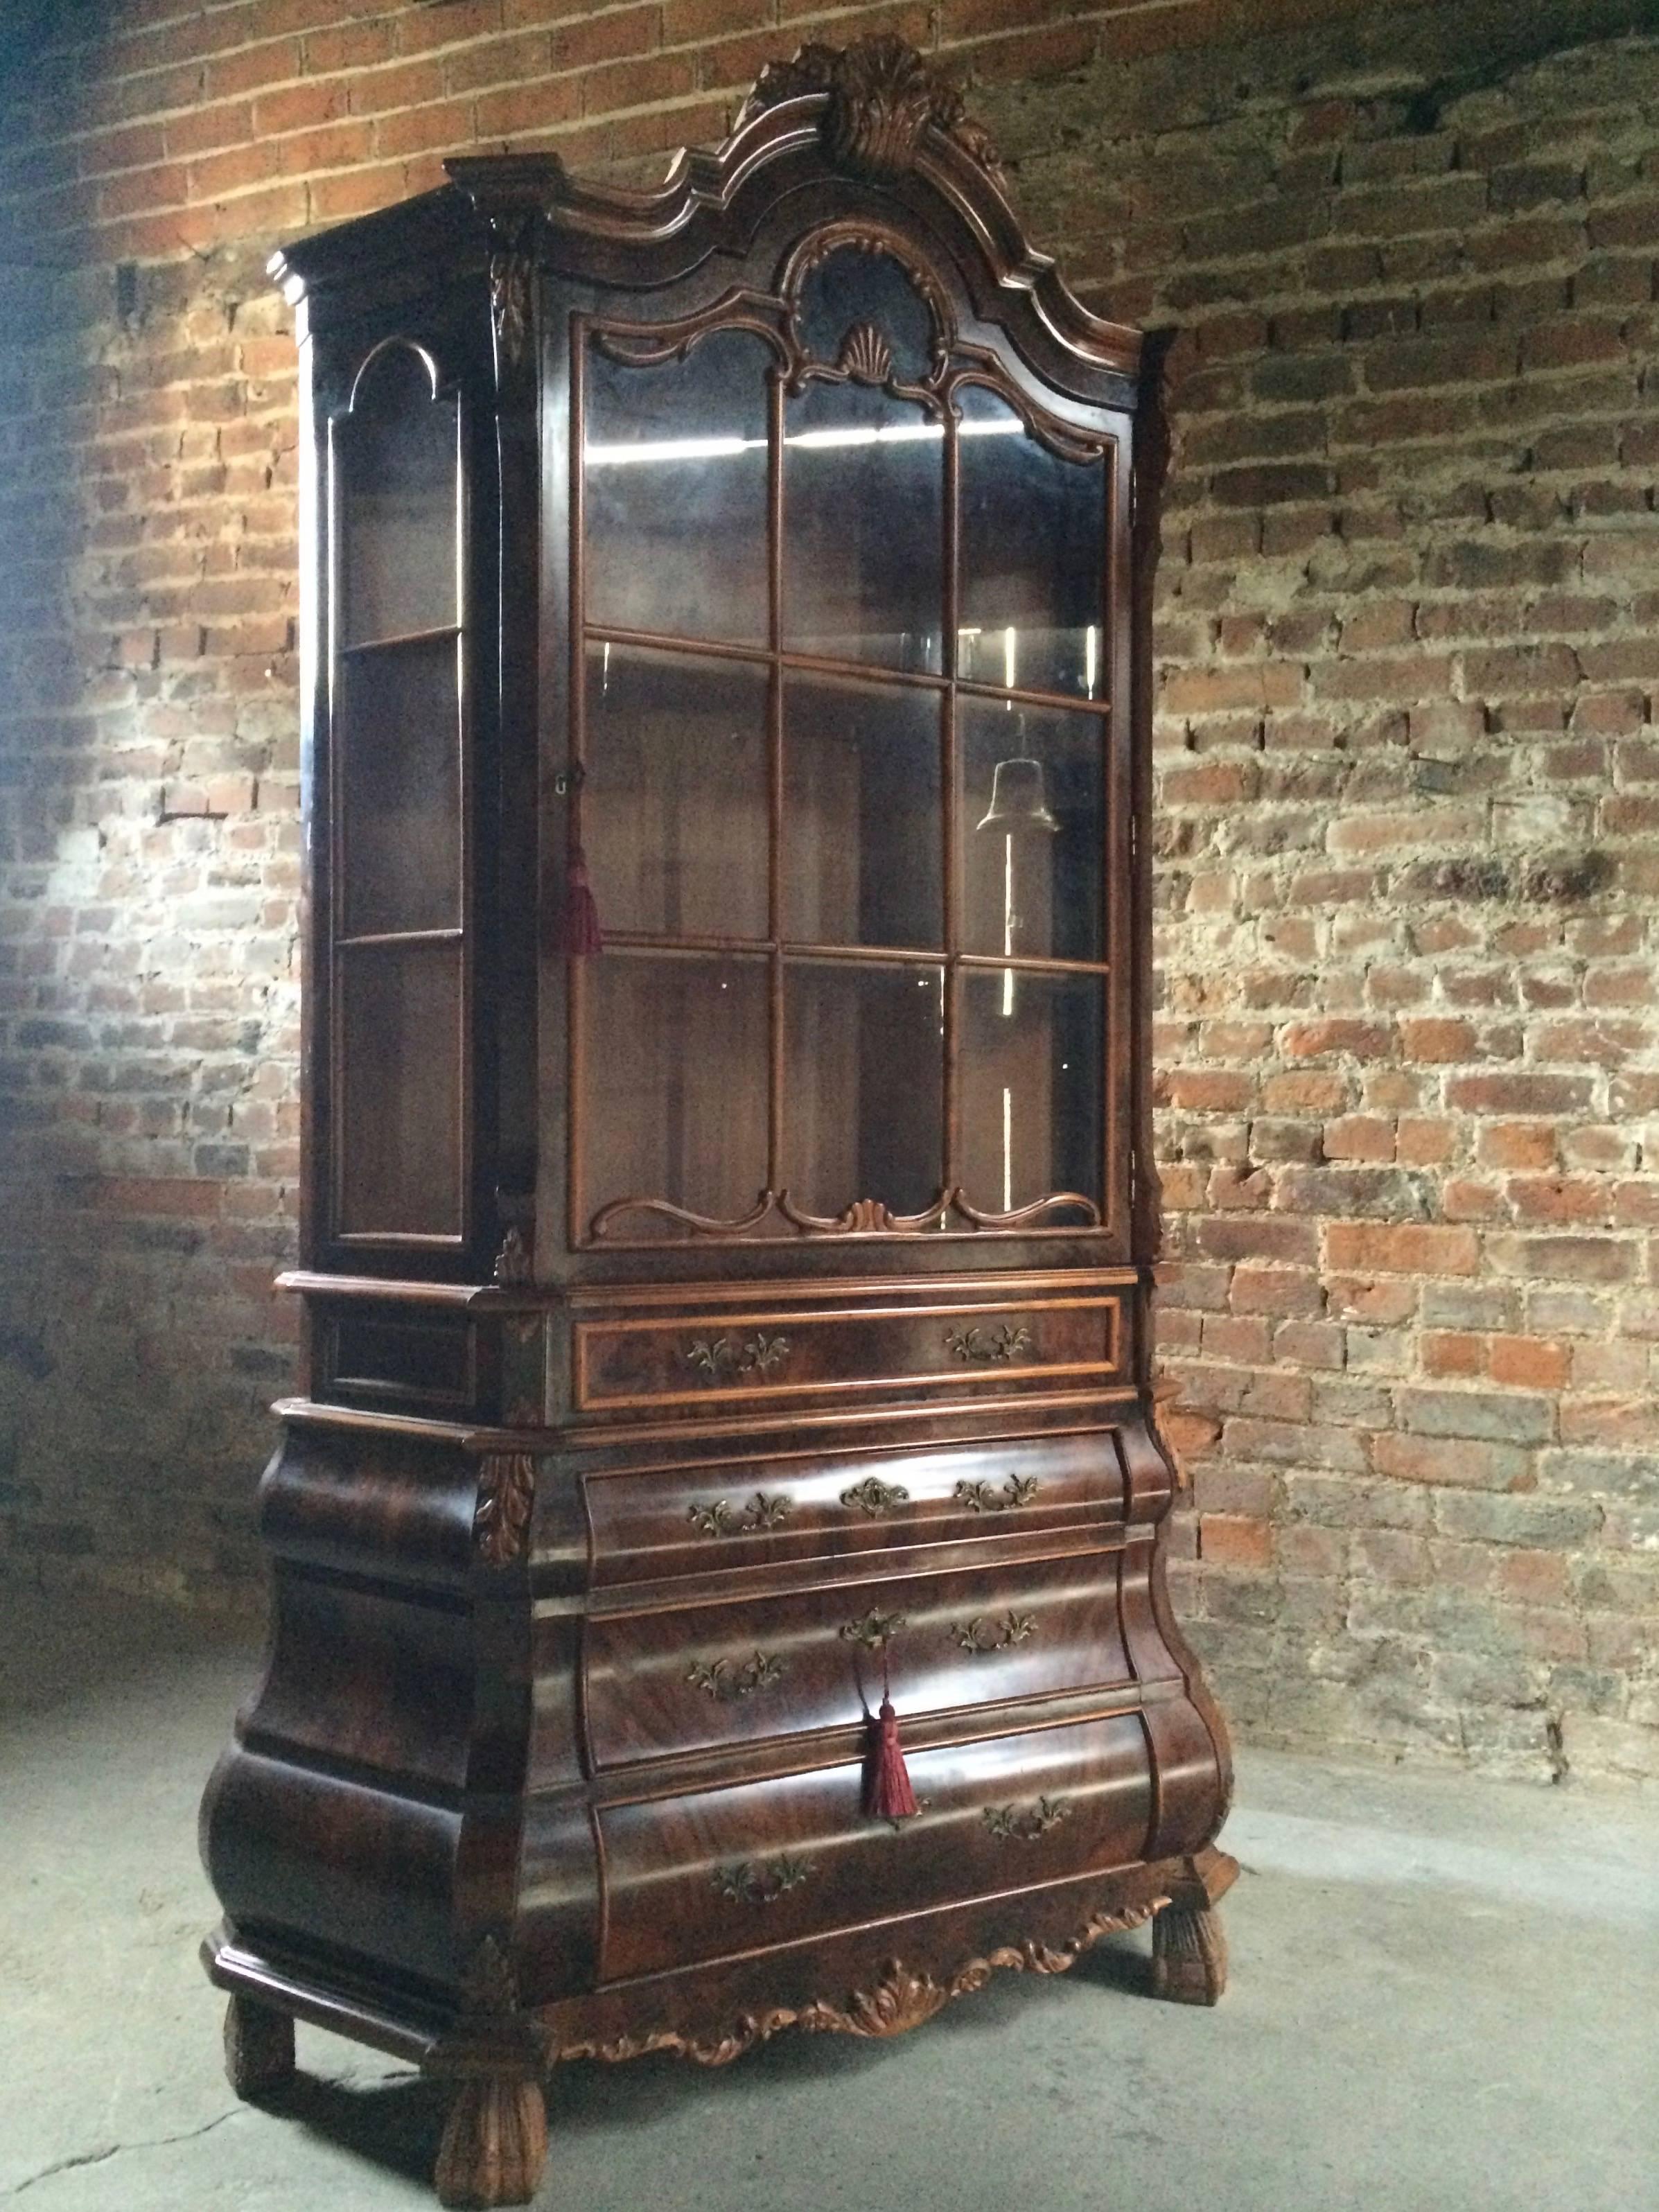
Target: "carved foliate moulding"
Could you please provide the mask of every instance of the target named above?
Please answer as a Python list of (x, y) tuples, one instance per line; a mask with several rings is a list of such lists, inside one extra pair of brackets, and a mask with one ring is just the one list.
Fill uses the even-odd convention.
[(894, 1958), (886, 1960), (871, 1988), (848, 1991), (839, 2002), (823, 2000), (743, 2014), (723, 2033), (702, 2035), (694, 2030), (666, 2028), (630, 2035), (560, 2042), (549, 2056), (558, 2063), (580, 2057), (615, 2063), (656, 2051), (670, 2051), (708, 2066), (723, 2066), (787, 2027), (879, 2039), (896, 2036), (927, 2021), (948, 2002), (982, 1989), (997, 1969), (1052, 1975), (1066, 1972), (1103, 1935), (1138, 1925), (1158, 1912), (1167, 1899), (1156, 1895), (1117, 1911), (1101, 1911), (1090, 1917), (1075, 1935), (1057, 1946), (1034, 1942), (1000, 1947), (972, 1960), (941, 1981)]
[(496, 1567), (512, 1564), (524, 1556), (534, 1503), (536, 1469), (534, 1456), (528, 1453), (487, 1453), (479, 1459), (477, 1493), (473, 1523), (474, 1542), (481, 1561)]
[(817, 93), (828, 96), (821, 131), (825, 150), (836, 166), (855, 175), (879, 179), (900, 177), (915, 163), (924, 132), (931, 126), (951, 139), (1000, 188), (1007, 185), (999, 156), (988, 132), (966, 117), (961, 93), (930, 70), (915, 49), (894, 34), (865, 38), (842, 50), (815, 42), (804, 45), (791, 60), (767, 65), (744, 108), (740, 123), (792, 99)]
[(498, 368), (520, 368), (528, 358), (533, 320), (534, 263), (532, 247), (534, 221), (530, 217), (512, 228), (499, 223), (492, 224), (492, 246), (489, 270), (491, 311)]
[(493, 1279), (497, 1285), (508, 1288), (527, 1287), (533, 1279), (530, 1252), (520, 1228), (515, 1224), (507, 1228), (494, 1262)]

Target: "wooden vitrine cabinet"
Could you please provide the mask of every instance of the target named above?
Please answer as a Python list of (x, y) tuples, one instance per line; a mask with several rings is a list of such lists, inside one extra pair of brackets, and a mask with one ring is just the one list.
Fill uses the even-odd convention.
[(279, 257), (305, 359), (306, 1120), (304, 1373), (260, 1495), (275, 1588), (271, 1659), (204, 1804), (204, 1850), (227, 1917), (208, 1948), (239, 2087), (269, 2087), (290, 2069), (295, 2015), (410, 2056), (456, 2085), (436, 2179), (447, 2203), (522, 2202), (543, 2160), (542, 2075), (559, 2059), (669, 2048), (717, 2063), (788, 2025), (879, 2036), (912, 2026), (1001, 1966), (1057, 1972), (1104, 1930), (1152, 1918), (1155, 1991), (1211, 2002), (1222, 1984), (1225, 1735), (1165, 1603), (1160, 1547), (1174, 1478), (1149, 1389), (1151, 1273), (1159, 1232), (1149, 1130), (1146, 578), (1157, 450), (1137, 334), (1088, 315), (1019, 234), (987, 141), (909, 49), (886, 39), (769, 68), (730, 140), (643, 195), (580, 186), (550, 155), (456, 160), (447, 188), (307, 240)]

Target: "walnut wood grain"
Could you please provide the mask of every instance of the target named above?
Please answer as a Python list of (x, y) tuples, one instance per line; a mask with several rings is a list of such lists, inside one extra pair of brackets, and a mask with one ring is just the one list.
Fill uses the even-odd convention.
[[(1154, 393), (1140, 421), (1140, 337), (1086, 313), (1018, 228), (988, 143), (921, 59), (889, 37), (780, 63), (718, 151), (683, 156), (655, 192), (583, 185), (550, 154), (458, 159), (447, 186), (295, 244), (277, 265), (306, 342), (305, 538), (307, 896), (302, 1000), (301, 1370), (259, 1498), (273, 1589), (270, 1660), (203, 1802), (203, 1855), (227, 1917), (204, 1957), (230, 2002), (226, 2058), (243, 2094), (284, 2078), (296, 2018), (355, 2036), (441, 2079), (450, 2102), (435, 2179), (447, 2203), (527, 2202), (546, 2154), (540, 2075), (558, 2058), (665, 2050), (720, 2064), (786, 2027), (876, 2038), (908, 2030), (1000, 1971), (1060, 1972), (1104, 1931), (1152, 1918), (1155, 1993), (1209, 2004), (1225, 1980), (1218, 1903), (1236, 1869), (1214, 1846), (1231, 1787), (1225, 1728), (1170, 1608), (1164, 1562), (1175, 1474), (1152, 1413), (1152, 1273), (1161, 1240), (1151, 1128), (1150, 631), (1163, 432)], [(1058, 675), (968, 665), (973, 465), (956, 413), (991, 392), (1033, 465), (1094, 470), (1103, 503), (1096, 696), (1071, 702), (1078, 757), (1101, 782), (1098, 933), (1001, 957), (967, 926), (972, 718), (1054, 713)], [(764, 878), (749, 918), (618, 915), (611, 951), (574, 952), (561, 918), (604, 778), (604, 655), (671, 671), (674, 726), (695, 730), (697, 684), (750, 688)], [(354, 910), (351, 687), (459, 640), (457, 911), (416, 915), (403, 951), (460, 963), (453, 1016), (431, 1023), (404, 1094), (341, 1005), (401, 934)], [(764, 364), (755, 534), (672, 532), (634, 569), (684, 586), (681, 612), (596, 621), (602, 510), (583, 453), (601, 377), (671, 375), (725, 330)], [(858, 659), (900, 623), (905, 578), (884, 579), (852, 624), (800, 635), (786, 569), (793, 409), (811, 392), (861, 406), (882, 392), (939, 434), (940, 638), (911, 666)], [(336, 445), (393, 355), (453, 413), (462, 589), (422, 643), (337, 639)], [(950, 795), (930, 860), (939, 912), (866, 927), (870, 898), (921, 878), (921, 848), (876, 859), (903, 805), (867, 788), (844, 856), (865, 866), (856, 923), (792, 913), (792, 686), (902, 704)], [(997, 972), (1097, 999), (1103, 1013), (1063, 1189), (966, 1191), (976, 1147), (969, 995)], [(676, 959), (756, 963), (764, 1042), (734, 1047), (689, 1147), (699, 1174), (753, 1134), (756, 1160), (706, 1206), (658, 1127), (641, 1138), (656, 1188), (586, 1189), (586, 1135), (635, 1125)], [(939, 1066), (939, 1158), (817, 1191), (792, 1182), (789, 1085), (813, 1099), (902, 1068), (921, 1030)], [(937, 968), (937, 1011), (850, 1061), (828, 1024), (801, 1058), (787, 978), (809, 956), (848, 977)], [(713, 833), (721, 868), (741, 868), (750, 799), (690, 787), (651, 831), (639, 796), (623, 854), (666, 879)], [(899, 1824), (864, 1815), (870, 1711), (889, 1688), (921, 1809)], [(863, 307), (815, 353), (811, 289), (837, 252), (896, 270), (893, 311)], [(343, 1224), (364, 1191), (423, 1194), (416, 1144), (459, 1178), (445, 1225)], [(370, 1079), (386, 1093), (343, 1146), (340, 1101)], [(607, 976), (658, 977), (607, 1027)], [(855, 516), (873, 563), (902, 517)], [(761, 578), (741, 623), (736, 577)]]

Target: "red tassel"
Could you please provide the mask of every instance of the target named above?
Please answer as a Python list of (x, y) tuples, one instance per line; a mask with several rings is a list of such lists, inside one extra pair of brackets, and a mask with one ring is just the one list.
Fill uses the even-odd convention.
[(866, 1780), (866, 1808), (869, 1815), (890, 1820), (914, 1815), (918, 1809), (900, 1741), (898, 1721), (890, 1698), (883, 1697)]
[(592, 891), (585, 854), (580, 846), (572, 848), (568, 871), (566, 900), (560, 950), (566, 957), (585, 957), (600, 952), (603, 944), (596, 902)]

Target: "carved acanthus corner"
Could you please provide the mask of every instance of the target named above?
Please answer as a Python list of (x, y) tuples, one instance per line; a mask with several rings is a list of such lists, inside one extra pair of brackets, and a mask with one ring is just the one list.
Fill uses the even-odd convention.
[(902, 175), (915, 164), (924, 132), (930, 125), (947, 136), (999, 185), (1006, 188), (1000, 160), (987, 131), (966, 117), (960, 91), (931, 70), (915, 49), (894, 34), (865, 38), (842, 50), (815, 42), (803, 46), (789, 62), (770, 64), (762, 73), (740, 121), (803, 94), (822, 94), (829, 98), (821, 131), (826, 150), (836, 165), (856, 175), (884, 179)]
[(517, 369), (526, 361), (533, 319), (533, 220), (526, 220), (512, 232), (495, 225), (489, 273), (492, 318), (498, 365)]
[(497, 1286), (514, 1288), (526, 1286), (532, 1281), (532, 1272), (529, 1249), (520, 1229), (516, 1224), (507, 1228), (494, 1262), (493, 1279)]
[(496, 1936), (487, 1935), (471, 1954), (460, 1983), (460, 2011), (463, 2017), (498, 2019), (517, 2015), (520, 2008), (516, 1974), (509, 1955)]
[(480, 1459), (473, 1529), (478, 1556), (486, 1565), (498, 1566), (512, 1564), (524, 1555), (534, 1504), (536, 1470), (533, 1455), (514, 1452), (485, 1454)]

